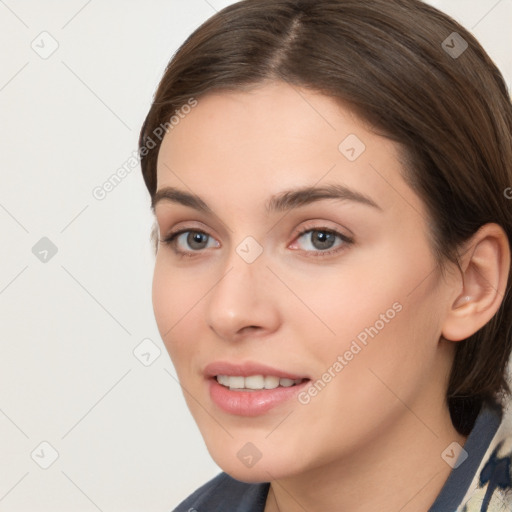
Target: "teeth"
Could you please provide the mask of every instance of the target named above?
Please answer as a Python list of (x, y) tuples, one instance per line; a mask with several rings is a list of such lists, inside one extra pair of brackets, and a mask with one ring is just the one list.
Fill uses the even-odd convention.
[(242, 381), (243, 382), (245, 381), (245, 386), (242, 386), (249, 389), (263, 389), (265, 386), (265, 380), (263, 376), (259, 375), (253, 375), (255, 376), (250, 376), (245, 378), (241, 377)]
[(278, 387), (280, 382), (280, 378), (273, 376), (266, 376), (265, 379), (265, 389), (274, 389)]
[(220, 384), (225, 386), (229, 386), (229, 377), (225, 375), (219, 375), (218, 377), (217, 375), (217, 380)]
[(245, 387), (244, 384), (245, 379), (241, 376), (238, 376), (234, 377), (228, 377), (228, 384), (230, 388), (231, 389), (242, 389)]
[(303, 379), (298, 379), (294, 380), (286, 378), (281, 378), (274, 376), (255, 375), (246, 377), (240, 376), (236, 376), (218, 375), (216, 378), (219, 383), (220, 384), (233, 390), (253, 390), (274, 389), (279, 386), (288, 387), (301, 383)]

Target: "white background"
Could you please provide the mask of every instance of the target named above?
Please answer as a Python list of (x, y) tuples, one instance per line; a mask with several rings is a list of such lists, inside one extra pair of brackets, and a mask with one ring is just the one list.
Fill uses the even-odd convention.
[[(211, 14), (232, 2), (209, 0), (100, 1), (96, 0), (40, 1), (0, 0), (0, 141), (1, 147), (0, 190), (0, 431), (0, 511), (142, 511), (151, 512), (170, 511), (182, 499), (220, 470), (211, 460), (184, 403), (170, 360), (160, 339), (152, 311), (151, 292), (153, 257), (149, 236), (152, 223), (149, 197), (138, 166), (103, 200), (94, 199), (92, 190), (106, 181), (136, 151), (138, 133), (165, 65), (183, 40)], [(512, 0), (441, 0), (431, 2), (456, 18), (475, 33), (507, 77), (508, 84), (512, 83)], [(162, 353), (150, 366), (145, 366), (132, 354), (135, 347), (148, 337)], [(30, 47), (45, 30), (58, 42), (58, 50), (45, 60)], [(31, 251), (43, 236), (50, 239), (59, 252), (44, 264)], [(59, 455), (47, 470), (37, 464), (51, 461), (51, 448), (38, 446), (46, 440)]]

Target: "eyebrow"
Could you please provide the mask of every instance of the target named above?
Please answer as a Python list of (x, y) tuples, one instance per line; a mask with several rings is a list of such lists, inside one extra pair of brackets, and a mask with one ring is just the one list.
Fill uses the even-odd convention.
[[(271, 197), (265, 204), (267, 213), (282, 212), (317, 202), (321, 200), (330, 199), (345, 201), (350, 201), (369, 206), (382, 211), (382, 208), (370, 197), (344, 185), (336, 184), (329, 184), (319, 187), (300, 187), (283, 191)], [(154, 213), (156, 205), (162, 201), (180, 204), (211, 215), (213, 212), (206, 203), (197, 195), (172, 187), (164, 187), (156, 191), (152, 199), (151, 206)]]

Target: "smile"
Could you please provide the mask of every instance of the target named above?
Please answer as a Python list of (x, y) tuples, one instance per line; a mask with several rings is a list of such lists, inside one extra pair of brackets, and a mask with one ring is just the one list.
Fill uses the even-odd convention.
[(297, 403), (294, 399), (298, 393), (311, 383), (311, 378), (300, 371), (287, 370), (248, 360), (242, 362), (238, 361), (218, 361), (212, 362), (205, 367), (202, 372), (205, 378), (205, 384), (210, 398), (214, 405), (225, 413), (237, 416), (253, 417), (263, 415), (272, 409), (277, 409)]
[(296, 379), (282, 378), (275, 376), (252, 375), (250, 376), (239, 376), (217, 375), (216, 378), (217, 382), (223, 386), (236, 391), (245, 391), (268, 390), (275, 389), (279, 387), (291, 387), (296, 385), (302, 383), (304, 379)]

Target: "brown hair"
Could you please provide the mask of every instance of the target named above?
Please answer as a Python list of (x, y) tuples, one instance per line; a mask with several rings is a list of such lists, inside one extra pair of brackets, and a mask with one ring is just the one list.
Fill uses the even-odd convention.
[[(383, 135), (398, 143), (404, 154), (404, 178), (424, 202), (429, 213), (431, 246), (442, 271), (447, 260), (458, 264), (458, 250), (484, 223), (495, 222), (504, 228), (510, 244), (512, 239), (511, 202), (504, 193), (512, 184), (512, 106), (502, 75), (478, 42), (470, 33), (448, 16), (418, 0), (245, 0), (227, 7), (203, 23), (181, 46), (168, 64), (140, 133), (139, 146), (143, 176), (152, 199), (157, 187), (156, 163), (161, 140), (153, 141), (155, 129), (169, 121), (170, 117), (192, 97), (197, 98), (209, 91), (238, 90), (260, 84), (267, 80), (284, 80), (291, 84), (317, 91), (351, 106), (355, 112)], [(506, 379), (506, 368), (512, 345), (511, 275), (509, 271), (507, 292), (497, 313), (484, 327), (467, 339), (458, 343), (447, 392), (447, 399), (455, 428), (465, 436), (469, 433), (484, 400), (502, 401), (510, 392)], [(464, 40), (469, 47), (459, 55), (449, 49), (464, 50)]]

